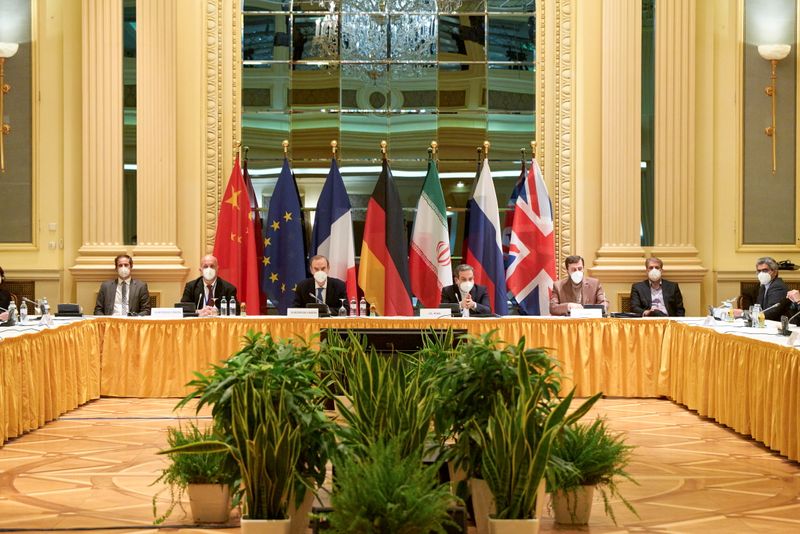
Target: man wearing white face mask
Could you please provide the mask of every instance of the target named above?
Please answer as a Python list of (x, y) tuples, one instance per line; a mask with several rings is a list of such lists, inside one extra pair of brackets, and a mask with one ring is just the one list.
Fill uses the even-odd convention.
[(200, 270), (202, 276), (187, 283), (181, 301), (194, 303), (198, 311), (198, 316), (208, 316), (218, 313), (222, 299), (224, 296), (228, 302), (232, 296), (237, 302), (237, 315), (240, 307), (237, 298), (237, 288), (230, 283), (218, 277), (218, 259), (212, 255), (205, 255), (201, 261)]
[(632, 285), (630, 302), (631, 312), (643, 316), (657, 317), (670, 316), (685, 317), (685, 311), (682, 299), (682, 295), (678, 284), (662, 278), (663, 261), (656, 257), (649, 257), (645, 263), (648, 279)]
[(150, 315), (151, 309), (149, 291), (146, 283), (131, 277), (133, 262), (131, 257), (127, 255), (119, 255), (115, 259), (116, 278), (102, 283), (97, 297), (94, 315), (113, 315), (117, 316), (140, 315)]
[[(787, 296), (788, 288), (783, 281), (778, 275), (778, 264), (772, 257), (761, 257), (756, 262), (756, 275), (760, 284), (758, 294), (754, 304), (759, 304), (764, 312), (764, 316), (768, 320), (778, 321), (782, 315), (788, 315), (791, 303)], [(742, 311), (737, 309), (734, 312), (736, 316), (741, 315)]]
[(306, 307), (306, 304), (315, 303), (324, 303), (335, 313), (342, 304), (341, 299), (347, 299), (346, 285), (344, 281), (328, 276), (329, 263), (327, 257), (320, 255), (314, 255), (309, 262), (309, 267), (312, 277), (299, 282), (295, 291), (295, 296), (293, 307)]
[(568, 256), (565, 261), (568, 277), (555, 282), (550, 300), (550, 314), (556, 316), (569, 314), (569, 310), (583, 308), (584, 305), (595, 304), (600, 304), (604, 305), (604, 311), (608, 311), (608, 303), (599, 280), (584, 276), (584, 259), (580, 256)]
[(492, 313), (489, 296), (486, 287), (474, 284), (474, 270), (470, 265), (462, 264), (456, 268), (456, 273), (455, 284), (443, 288), (441, 295), (441, 303), (459, 304), (462, 310), (467, 309), (471, 315), (486, 315)]

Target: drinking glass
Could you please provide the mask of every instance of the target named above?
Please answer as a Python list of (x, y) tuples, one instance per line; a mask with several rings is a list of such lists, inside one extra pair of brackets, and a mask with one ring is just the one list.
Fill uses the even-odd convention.
[(342, 317), (347, 317), (348, 313), (348, 311), (346, 305), (347, 300), (346, 298), (342, 298), (340, 299), (341, 303), (341, 306), (338, 312), (339, 316)]

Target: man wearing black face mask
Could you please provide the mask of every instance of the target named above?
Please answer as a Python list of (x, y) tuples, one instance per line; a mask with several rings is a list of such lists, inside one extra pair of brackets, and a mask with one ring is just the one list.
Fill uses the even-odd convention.
[(150, 315), (151, 309), (149, 291), (146, 283), (132, 278), (131, 273), (133, 262), (131, 257), (127, 255), (119, 255), (115, 259), (116, 278), (103, 282), (98, 293), (94, 311), (94, 315), (115, 315), (119, 316), (138, 315)]
[(441, 294), (441, 303), (459, 304), (461, 309), (467, 309), (470, 314), (479, 315), (484, 315), (492, 313), (487, 289), (483, 286), (474, 284), (474, 270), (470, 265), (462, 264), (456, 268), (456, 284), (444, 287)]

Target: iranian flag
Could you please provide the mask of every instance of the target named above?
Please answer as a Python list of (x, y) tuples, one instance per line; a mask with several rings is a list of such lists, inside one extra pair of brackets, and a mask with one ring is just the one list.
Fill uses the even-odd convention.
[(431, 160), (428, 164), (428, 170), (417, 207), (409, 256), (409, 266), (412, 290), (424, 307), (433, 308), (440, 304), (442, 288), (452, 284), (451, 259), (444, 198), (435, 162)]

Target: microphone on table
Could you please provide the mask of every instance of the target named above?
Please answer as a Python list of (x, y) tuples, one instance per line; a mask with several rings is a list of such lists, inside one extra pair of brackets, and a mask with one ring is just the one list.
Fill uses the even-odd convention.
[(316, 296), (314, 292), (309, 292), (309, 295), (319, 304), (323, 305), (327, 309), (328, 315), (332, 315), (330, 308), (323, 300)]
[(789, 325), (796, 317), (800, 316), (800, 311), (799, 311), (793, 315), (789, 319), (785, 316), (781, 316), (781, 329), (779, 333), (785, 336), (790, 336)]

